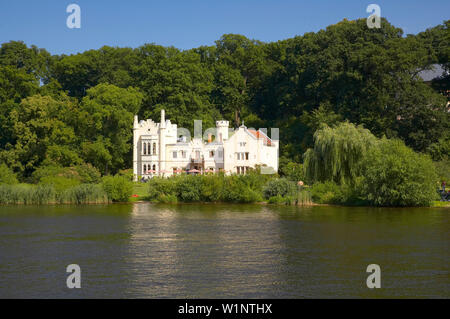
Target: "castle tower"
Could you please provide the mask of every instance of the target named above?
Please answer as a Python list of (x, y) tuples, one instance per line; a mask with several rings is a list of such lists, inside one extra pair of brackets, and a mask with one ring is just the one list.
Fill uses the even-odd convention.
[(139, 127), (138, 119), (138, 115), (134, 115), (133, 130), (133, 175), (134, 181), (138, 181), (138, 150), (139, 136), (137, 131)]
[(165, 141), (166, 130), (165, 111), (163, 108), (161, 111), (161, 117), (159, 133), (159, 152), (158, 156), (159, 160), (159, 167), (160, 173), (159, 171), (159, 176), (163, 176), (165, 172), (166, 168), (166, 156), (165, 152), (166, 148)]
[(222, 120), (220, 121), (216, 121), (216, 130), (217, 134), (216, 139), (217, 141), (222, 142), (228, 139), (229, 123), (228, 121)]

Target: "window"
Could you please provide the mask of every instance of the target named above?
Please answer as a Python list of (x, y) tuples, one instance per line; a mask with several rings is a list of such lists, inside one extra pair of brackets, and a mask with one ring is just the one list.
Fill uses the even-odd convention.
[(181, 151), (182, 157), (182, 158), (186, 158), (186, 151)]
[(247, 142), (241, 142), (239, 143), (241, 147), (245, 147), (246, 143)]
[(143, 174), (145, 175), (147, 170), (146, 167), (147, 167), (144, 163), (143, 168)]
[(156, 165), (153, 165), (153, 170), (155, 174), (156, 171)]
[(237, 174), (240, 174), (240, 167), (238, 167), (240, 166), (236, 167), (237, 171)]
[(177, 151), (173, 151), (173, 158), (176, 159), (177, 157)]
[(245, 155), (245, 160), (248, 160), (249, 158), (249, 152), (246, 152)]
[(240, 160), (240, 153), (236, 153), (237, 157), (237, 160)]
[(153, 149), (152, 154), (155, 155), (156, 155), (156, 143), (153, 143)]
[(143, 143), (143, 154), (146, 155), (147, 151), (147, 143)]
[(209, 155), (212, 159), (214, 157), (215, 153), (213, 150), (209, 152)]

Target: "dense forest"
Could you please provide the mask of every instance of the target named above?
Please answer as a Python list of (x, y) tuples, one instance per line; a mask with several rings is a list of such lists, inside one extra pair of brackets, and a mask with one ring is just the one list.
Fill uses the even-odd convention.
[(133, 114), (139, 114), (141, 118), (159, 119), (160, 110), (164, 108), (168, 118), (181, 127), (192, 129), (194, 119), (203, 119), (203, 127), (213, 127), (215, 120), (225, 118), (236, 127), (243, 122), (250, 127), (280, 127), (280, 173), (290, 165), (303, 162), (303, 154), (314, 145), (313, 134), (325, 124), (330, 126), (347, 121), (364, 127), (377, 137), (398, 138), (415, 151), (428, 154), (442, 166), (448, 167), (450, 148), (450, 116), (446, 95), (450, 87), (448, 75), (427, 84), (417, 74), (438, 63), (449, 73), (450, 35), (450, 20), (415, 35), (407, 35), (383, 18), (381, 29), (368, 29), (364, 18), (356, 21), (344, 20), (323, 30), (272, 43), (265, 43), (235, 34), (224, 34), (215, 44), (184, 51), (149, 43), (137, 48), (104, 47), (73, 55), (52, 55), (45, 50), (16, 41), (2, 43), (0, 52), (0, 163), (13, 171), (21, 181), (32, 182), (48, 167), (90, 167), (103, 175), (113, 174), (131, 167), (131, 146)]

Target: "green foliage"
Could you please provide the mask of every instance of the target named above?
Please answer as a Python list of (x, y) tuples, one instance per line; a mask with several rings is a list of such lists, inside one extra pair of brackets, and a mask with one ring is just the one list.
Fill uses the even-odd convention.
[(89, 184), (82, 184), (67, 189), (57, 194), (57, 199), (58, 203), (65, 204), (96, 204), (107, 203), (109, 202), (107, 193), (104, 190), (101, 185)]
[(17, 178), (14, 172), (5, 164), (0, 164), (0, 185), (3, 184), (17, 184), (18, 182)]
[(435, 168), (430, 158), (424, 155), (416, 153), (398, 140), (392, 140), (382, 139), (377, 147), (372, 148), (369, 152), (364, 164), (365, 168), (364, 175), (364, 180), (362, 184), (363, 192), (368, 200), (372, 205), (383, 206), (421, 206), (430, 205), (433, 200), (436, 199), (436, 187), (437, 177)]
[(273, 179), (268, 182), (265, 186), (263, 192), (265, 198), (268, 199), (272, 197), (278, 196), (285, 197), (289, 196), (293, 196), (297, 194), (297, 185), (293, 182), (283, 178), (279, 179)]
[(435, 167), (438, 178), (440, 182), (445, 181), (448, 183), (446, 184), (450, 184), (450, 158), (446, 158), (438, 162), (434, 162)]
[(142, 102), (143, 96), (137, 89), (131, 87), (126, 89), (107, 84), (100, 84), (87, 91), (87, 95), (83, 99), (77, 117), (76, 130), (77, 134), (83, 137), (83, 142), (81, 146), (82, 154), (86, 161), (98, 167), (103, 174), (110, 172), (116, 173), (126, 165), (132, 163), (126, 159), (131, 150), (131, 144), (133, 115), (139, 111)]
[(306, 172), (306, 176), (309, 181), (325, 181), (329, 180), (342, 184), (346, 183), (353, 184), (358, 176), (360, 176), (362, 168), (361, 164), (368, 151), (368, 149), (376, 143), (376, 138), (372, 135), (370, 131), (360, 126), (356, 126), (350, 123), (342, 123), (332, 128), (326, 126), (318, 130), (314, 135), (314, 149), (308, 149), (304, 156), (304, 163)]
[(80, 184), (85, 183), (92, 184), (99, 183), (101, 179), (100, 172), (96, 168), (89, 164), (83, 164), (85, 163), (79, 165), (70, 167), (62, 167), (53, 165), (45, 166), (41, 166), (34, 171), (31, 177), (30, 181), (35, 183), (39, 183), (46, 179), (50, 179), (54, 177), (62, 177), (67, 179), (71, 179), (78, 182), (75, 184)]
[(202, 175), (198, 176), (192, 175), (178, 175), (167, 178), (161, 178), (155, 177), (148, 181), (149, 186), (148, 199), (157, 202), (174, 202), (178, 201), (183, 202), (226, 202), (247, 203), (261, 201), (262, 186), (267, 177), (254, 173), (253, 174), (224, 176), (223, 174), (213, 175)]
[(118, 175), (113, 176), (106, 176), (102, 178), (102, 186), (108, 197), (110, 201), (117, 202), (127, 202), (132, 194), (133, 189), (133, 185), (131, 181), (126, 177)]
[(60, 192), (78, 185), (81, 183), (78, 180), (61, 176), (46, 176), (42, 178), (41, 177), (39, 184), (44, 185), (52, 186), (56, 192)]
[[(366, 127), (377, 137), (399, 138), (416, 151), (429, 153), (435, 161), (441, 161), (448, 157), (448, 137), (450, 117), (443, 94), (450, 88), (448, 75), (426, 84), (416, 75), (437, 62), (449, 71), (449, 20), (417, 35), (403, 36), (403, 31), (383, 19), (380, 29), (367, 29), (366, 19), (344, 20), (325, 29), (281, 41), (265, 43), (237, 34), (225, 34), (213, 45), (183, 51), (150, 43), (134, 49), (103, 46), (99, 49), (71, 55), (50, 55), (47, 51), (16, 41), (2, 43), (0, 50), (0, 160), (18, 174), (18, 179), (26, 182), (37, 168), (44, 166), (75, 167), (87, 162), (106, 175), (131, 167), (132, 124), (133, 114), (159, 121), (160, 110), (164, 108), (168, 117), (180, 127), (192, 128), (194, 119), (202, 119), (204, 128), (215, 126), (213, 121), (224, 118), (238, 127), (244, 119), (247, 126), (278, 127), (280, 131), (280, 173), (290, 180), (323, 181), (329, 177), (337, 183), (353, 183), (362, 168), (351, 163), (359, 161), (358, 150), (366, 151), (358, 137), (365, 135), (361, 132), (348, 139), (332, 137), (324, 126), (337, 133), (340, 122), (347, 121)], [(308, 148), (312, 149), (304, 160), (307, 177), (301, 175), (302, 156)], [(201, 196), (215, 200), (219, 199), (218, 192), (209, 191)], [(321, 158), (325, 151), (331, 158)], [(197, 194), (185, 195), (195, 200)]]
[(318, 182), (313, 185), (310, 190), (311, 192), (312, 199), (315, 203), (326, 204), (338, 204), (342, 203), (343, 196), (342, 194), (341, 187), (333, 181), (328, 181), (324, 182)]
[(159, 202), (169, 202), (169, 200), (177, 199), (177, 192), (176, 185), (175, 181), (171, 178), (163, 178), (155, 177), (148, 181), (148, 197), (147, 197), (150, 201)]
[(108, 197), (100, 185), (86, 184), (78, 185), (64, 190), (56, 191), (54, 187), (50, 185), (33, 185), (19, 184), (17, 185), (0, 185), (0, 204), (19, 204), (32, 205), (55, 204), (91, 204), (108, 203)]
[(282, 159), (280, 159), (280, 166), (279, 170), (284, 177), (291, 181), (297, 182), (301, 181), (305, 181), (305, 175), (304, 168), (303, 164), (287, 161), (286, 163), (282, 163)]

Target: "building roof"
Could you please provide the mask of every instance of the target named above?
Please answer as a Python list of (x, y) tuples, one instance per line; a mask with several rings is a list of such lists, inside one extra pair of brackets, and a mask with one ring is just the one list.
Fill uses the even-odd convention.
[(264, 140), (264, 144), (270, 146), (272, 145), (272, 141), (265, 133), (260, 130), (257, 130), (247, 129), (248, 132), (252, 134), (252, 135), (258, 139), (263, 138)]

